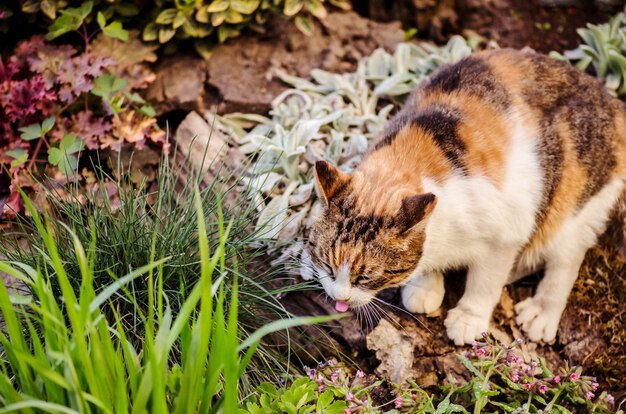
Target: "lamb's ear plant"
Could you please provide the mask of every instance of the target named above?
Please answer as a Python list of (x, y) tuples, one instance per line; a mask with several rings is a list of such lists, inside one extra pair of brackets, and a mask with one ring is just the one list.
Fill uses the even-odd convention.
[[(27, 209), (43, 242), (45, 254), (35, 267), (19, 262), (0, 262), (0, 269), (29, 287), (29, 294), (9, 293), (4, 283), (0, 284), (0, 307), (3, 323), (0, 335), (0, 413), (18, 412), (27, 413), (41, 412), (86, 413), (97, 412), (144, 413), (236, 412), (240, 400), (239, 385), (262, 337), (267, 334), (292, 327), (331, 319), (306, 317), (277, 320), (244, 337), (238, 326), (239, 301), (238, 280), (229, 278), (225, 255), (232, 225), (219, 215), (217, 244), (211, 249), (200, 192), (195, 190), (194, 199), (198, 228), (198, 246), (200, 253), (200, 276), (175, 315), (164, 297), (162, 279), (164, 266), (172, 257), (157, 257), (154, 249), (149, 263), (122, 275), (112, 275), (114, 281), (98, 290), (94, 286), (95, 259), (98, 247), (95, 236), (86, 248), (76, 235), (72, 236), (75, 258), (81, 277), (79, 290), (69, 280), (48, 216), (40, 216), (28, 198), (24, 197)], [(147, 279), (151, 299), (155, 304), (139, 314), (144, 336), (141, 345), (129, 339), (133, 334), (123, 320), (128, 317), (112, 304), (111, 299), (139, 277)], [(51, 288), (58, 283), (60, 294)]]
[(585, 70), (592, 66), (596, 76), (602, 80), (609, 91), (614, 95), (622, 97), (626, 96), (626, 17), (625, 13), (619, 13), (611, 19), (608, 23), (595, 25), (587, 23), (587, 28), (580, 28), (576, 30), (584, 42), (578, 48), (565, 52), (563, 56), (557, 52), (551, 52), (551, 56), (557, 59), (569, 61), (576, 64), (579, 69)]
[(454, 36), (444, 47), (427, 44), (400, 43), (392, 55), (381, 48), (360, 62), (356, 71), (352, 73), (337, 74), (317, 69), (311, 71), (311, 79), (296, 77), (278, 70), (275, 74), (292, 88), (280, 94), (273, 100), (269, 118), (255, 114), (230, 114), (220, 118), (217, 127), (234, 138), (241, 146), (241, 150), (254, 160), (250, 167), (252, 195), (262, 211), (259, 220), (259, 226), (279, 229), (267, 236), (283, 241), (295, 239), (302, 226), (306, 227), (310, 216), (319, 211), (320, 203), (313, 204), (312, 164), (323, 158), (347, 173), (356, 167), (373, 139), (379, 136), (391, 113), (398, 108), (409, 93), (435, 70), (443, 64), (455, 62), (467, 56), (478, 47), (478, 40)]

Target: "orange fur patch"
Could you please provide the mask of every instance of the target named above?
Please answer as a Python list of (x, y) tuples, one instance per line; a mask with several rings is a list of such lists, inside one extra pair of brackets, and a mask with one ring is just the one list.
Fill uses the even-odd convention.
[(539, 249), (547, 243), (558, 229), (567, 217), (577, 210), (579, 201), (587, 180), (587, 175), (584, 168), (580, 164), (576, 155), (575, 144), (572, 139), (572, 133), (569, 126), (565, 120), (557, 120), (556, 127), (559, 138), (562, 144), (563, 160), (564, 158), (562, 175), (553, 198), (546, 212), (546, 216), (525, 250), (525, 254), (531, 254)]

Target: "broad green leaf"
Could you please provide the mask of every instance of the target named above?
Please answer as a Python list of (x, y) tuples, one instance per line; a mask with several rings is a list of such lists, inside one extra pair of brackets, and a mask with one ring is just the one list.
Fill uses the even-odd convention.
[(215, 0), (208, 6), (207, 11), (210, 13), (217, 13), (225, 11), (229, 8), (230, 4), (231, 3), (227, 0)]
[(93, 2), (89, 1), (82, 4), (82, 6), (78, 8), (68, 8), (59, 12), (60, 14), (49, 28), (48, 34), (46, 36), (47, 40), (52, 40), (66, 33), (73, 31), (78, 30), (83, 23), (86, 17), (91, 13), (93, 6)]
[(215, 27), (219, 27), (225, 20), (226, 16), (226, 12), (225, 11), (223, 12), (219, 12), (211, 14), (211, 25)]
[(294, 18), (296, 27), (303, 33), (308, 36), (312, 35), (314, 32), (314, 25), (313, 21), (310, 16), (299, 15)]
[(142, 34), (142, 39), (147, 42), (152, 41), (154, 41), (158, 39), (158, 35), (159, 27), (156, 23), (152, 22), (149, 22), (145, 27)]
[(106, 24), (106, 20), (104, 16), (105, 15), (98, 11), (97, 17), (97, 21), (102, 31), (106, 36), (120, 40), (124, 42), (128, 41), (129, 35), (128, 31), (124, 30), (120, 21), (114, 21), (107, 25)]
[(152, 106), (145, 104), (140, 107), (139, 110), (142, 114), (148, 117), (152, 118), (156, 117), (156, 112)]
[(321, 0), (305, 0), (305, 8), (314, 16), (320, 19), (324, 19), (327, 15), (327, 11), (323, 4)]
[(43, 121), (41, 125), (41, 129), (42, 135), (44, 135), (50, 131), (54, 125), (55, 123), (55, 118), (56, 117), (52, 116), (47, 118)]
[(230, 0), (230, 8), (236, 11), (245, 15), (251, 14), (258, 8), (260, 4), (260, 0)]
[(348, 0), (329, 0), (332, 5), (346, 11), (351, 10), (352, 8), (351, 2)]
[(16, 168), (22, 165), (27, 161), (28, 157), (28, 151), (25, 150), (21, 148), (16, 148), (5, 152), (10, 157), (14, 159), (11, 163), (11, 168)]
[(106, 19), (103, 13), (102, 12), (98, 12), (97, 15), (97, 22), (101, 29), (105, 29), (104, 28), (106, 25)]
[(159, 30), (158, 35), (158, 39), (161, 44), (166, 43), (173, 38), (176, 33), (175, 29), (165, 27), (161, 27)]
[(39, 138), (44, 135), (41, 125), (36, 123), (25, 127), (18, 128), (22, 133), (21, 138), (26, 141), (30, 141)]
[(178, 10), (173, 8), (169, 8), (171, 9), (166, 9), (160, 12), (155, 21), (157, 24), (164, 25), (172, 24), (178, 13)]
[(233, 28), (231, 28), (227, 26), (221, 26), (219, 27), (218, 28), (218, 39), (220, 43), (224, 42), (228, 39), (232, 37), (236, 37), (240, 35), (240, 31)]
[(55, 2), (48, 0), (42, 0), (41, 3), (40, 8), (41, 6), (41, 11), (48, 17), (53, 20), (56, 18), (56, 6)]
[(210, 18), (209, 13), (207, 10), (208, 9), (204, 7), (199, 9), (196, 13), (195, 18), (197, 22), (201, 23), (205, 23), (205, 24), (210, 22)]
[(78, 152), (83, 149), (83, 142), (79, 138), (72, 134), (68, 134), (63, 137), (60, 144), (59, 148), (68, 154), (73, 154)]
[(243, 22), (244, 18), (242, 14), (232, 9), (228, 9), (225, 13), (225, 20), (227, 23), (234, 24), (238, 24)]
[(35, 13), (39, 11), (40, 9), (41, 3), (40, 5), (40, 0), (26, 0), (22, 5), (21, 10), (25, 13)]
[(302, 0), (285, 0), (283, 11), (283, 13), (287, 16), (293, 16), (297, 14), (304, 6), (304, 1)]
[(172, 23), (172, 28), (177, 29), (187, 22), (187, 16), (182, 12), (178, 12)]

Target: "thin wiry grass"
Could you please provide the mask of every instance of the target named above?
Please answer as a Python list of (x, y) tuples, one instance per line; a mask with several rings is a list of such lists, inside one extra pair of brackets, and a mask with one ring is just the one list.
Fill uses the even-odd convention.
[[(86, 250), (76, 235), (70, 231), (76, 263), (81, 276), (79, 289), (72, 285), (57, 244), (52, 221), (46, 216), (42, 219), (28, 199), (24, 198), (35, 227), (41, 238), (46, 255), (36, 268), (20, 262), (0, 262), (0, 269), (29, 286), (30, 295), (10, 295), (4, 284), (0, 284), (0, 311), (5, 324), (0, 334), (0, 413), (18, 412), (107, 413), (192, 413), (236, 412), (239, 406), (241, 381), (257, 350), (260, 341), (266, 334), (298, 325), (322, 321), (330, 318), (307, 318), (281, 319), (265, 325), (249, 335), (243, 336), (239, 326), (239, 280), (229, 276), (225, 253), (233, 223), (226, 225), (218, 205), (218, 242), (212, 250), (199, 194), (196, 190), (194, 207), (197, 213), (200, 275), (175, 315), (169, 305), (158, 299), (163, 297), (162, 281), (165, 265), (172, 257), (158, 258), (152, 249), (150, 262), (118, 278), (107, 285), (95, 287), (95, 269), (98, 252), (94, 236)], [(142, 343), (138, 346), (129, 337), (132, 333), (122, 321), (124, 316), (116, 308), (115, 295), (139, 277), (147, 279), (149, 306), (137, 310), (144, 334)], [(58, 285), (59, 294), (52, 285)]]
[[(110, 297), (111, 305), (104, 312), (110, 322), (115, 314), (128, 333), (129, 339), (137, 343), (144, 340), (145, 315), (167, 306), (175, 317), (200, 277), (201, 260), (198, 248), (198, 221), (201, 217), (205, 222), (210, 252), (218, 248), (220, 237), (220, 213), (231, 225), (229, 237), (224, 247), (224, 266), (228, 280), (237, 278), (240, 303), (238, 325), (243, 333), (252, 332), (267, 321), (291, 316), (278, 299), (283, 294), (306, 287), (291, 281), (281, 284), (282, 268), (268, 265), (262, 245), (262, 230), (254, 226), (256, 205), (246, 203), (222, 208), (222, 201), (235, 193), (242, 193), (240, 199), (245, 200), (247, 188), (238, 177), (224, 173), (198, 192), (203, 216), (199, 217), (193, 203), (195, 192), (194, 187), (200, 184), (200, 176), (195, 174), (180, 187), (179, 173), (165, 157), (159, 167), (156, 183), (151, 189), (144, 185), (135, 188), (128, 179), (114, 179), (95, 166), (100, 185), (84, 194), (76, 185), (68, 191), (49, 189), (46, 198), (50, 211), (50, 230), (70, 285), (78, 295), (83, 275), (75, 256), (74, 235), (82, 245), (93, 246), (93, 284), (96, 292), (116, 281), (118, 275), (129, 273), (161, 257), (169, 257), (168, 261), (162, 264), (159, 279), (138, 277), (121, 287)], [(0, 250), (9, 260), (26, 264), (33, 268), (41, 267), (43, 273), (49, 276), (51, 288), (56, 295), (62, 294), (56, 268), (50, 262), (42, 234), (37, 229), (31, 218), (23, 216), (18, 221), (18, 230), (0, 242)], [(271, 373), (287, 373), (291, 368), (289, 354), (267, 342), (259, 347), (243, 384), (252, 387), (262, 381), (275, 379)], [(106, 181), (120, 199), (116, 204), (107, 192)], [(290, 345), (289, 333), (283, 333), (281, 341)], [(26, 249), (19, 243), (26, 240)], [(155, 296), (157, 290), (162, 294)]]

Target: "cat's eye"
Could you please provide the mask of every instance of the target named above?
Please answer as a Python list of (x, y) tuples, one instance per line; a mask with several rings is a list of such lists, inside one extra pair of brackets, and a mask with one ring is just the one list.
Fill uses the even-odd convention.
[(334, 277), (333, 270), (331, 266), (324, 262), (321, 262), (321, 264), (325, 271), (329, 276)]
[(404, 269), (400, 269), (386, 270), (384, 272), (385, 274), (396, 275), (410, 272), (413, 269), (411, 268), (402, 268)]
[(366, 276), (364, 275), (361, 275), (357, 276), (354, 283), (357, 284), (361, 284), (366, 282), (366, 281), (370, 279)]

